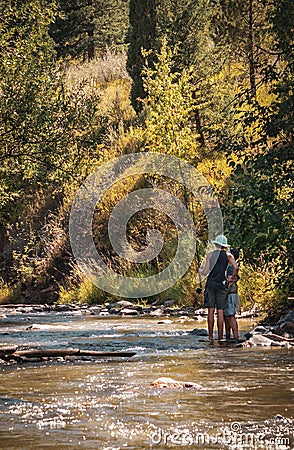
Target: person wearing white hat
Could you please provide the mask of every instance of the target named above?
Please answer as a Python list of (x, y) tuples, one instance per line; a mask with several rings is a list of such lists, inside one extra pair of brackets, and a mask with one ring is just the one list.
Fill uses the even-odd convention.
[[(230, 285), (235, 281), (238, 271), (238, 266), (232, 254), (227, 250), (230, 246), (227, 241), (227, 238), (223, 235), (218, 235), (212, 242), (215, 246), (215, 250), (207, 254), (204, 267), (199, 269), (199, 273), (203, 275), (208, 275), (206, 282), (204, 293), (204, 306), (208, 308), (208, 329), (209, 341), (213, 343), (214, 313), (216, 308), (217, 311), (217, 318), (218, 340), (223, 341), (224, 317), (224, 310), (227, 306), (228, 292), (227, 281)], [(233, 274), (226, 279), (226, 272), (228, 264), (233, 265)]]

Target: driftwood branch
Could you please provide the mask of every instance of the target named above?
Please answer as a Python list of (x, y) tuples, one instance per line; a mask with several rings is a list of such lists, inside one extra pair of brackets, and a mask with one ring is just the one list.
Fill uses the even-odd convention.
[(281, 341), (292, 342), (294, 343), (294, 338), (288, 338), (283, 336), (277, 335), (273, 333), (266, 333), (268, 334), (264, 334), (264, 336), (268, 337), (273, 340), (277, 341)]
[(78, 348), (52, 349), (38, 349), (18, 350), (14, 347), (4, 347), (0, 349), (0, 358), (6, 360), (10, 360), (25, 361), (34, 358), (51, 358), (58, 357), (75, 356), (79, 357), (88, 356), (96, 358), (113, 357), (131, 357), (135, 355), (135, 352), (126, 352), (122, 351), (116, 352), (115, 351), (105, 352), (82, 350)]

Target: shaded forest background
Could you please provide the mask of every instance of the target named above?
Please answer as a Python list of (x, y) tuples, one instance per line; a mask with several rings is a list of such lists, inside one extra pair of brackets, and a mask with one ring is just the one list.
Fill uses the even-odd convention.
[[(29, 0), (16, 1), (8, 0), (0, 3), (0, 161), (0, 302), (33, 302), (76, 301), (93, 303), (111, 301), (111, 296), (92, 285), (79, 271), (72, 256), (68, 235), (68, 221), (71, 202), (78, 187), (86, 176), (106, 161), (125, 154), (143, 151), (158, 151), (183, 158), (196, 167), (214, 187), (222, 207), (226, 234), (233, 246), (241, 250), (240, 267), (240, 296), (245, 307), (258, 307), (268, 312), (275, 312), (288, 307), (294, 290), (293, 263), (293, 47), (294, 5), (291, 0)], [(108, 264), (125, 275), (146, 276), (161, 270), (174, 254), (176, 242), (174, 226), (160, 212), (144, 211), (129, 222), (129, 240), (135, 248), (144, 248), (146, 231), (155, 224), (164, 234), (166, 242), (161, 254), (151, 263), (134, 266), (114, 254), (107, 236), (107, 218), (118, 200), (139, 187), (166, 186), (167, 180), (145, 176), (129, 179), (110, 190), (103, 200), (95, 217), (94, 232), (99, 250)], [(198, 279), (195, 262), (183, 279), (160, 296), (161, 300), (174, 299), (181, 305), (201, 304), (201, 296), (196, 293)], [(181, 190), (180, 186), (171, 185), (167, 188), (184, 200), (194, 216), (201, 256), (207, 244), (207, 224), (196, 200)]]

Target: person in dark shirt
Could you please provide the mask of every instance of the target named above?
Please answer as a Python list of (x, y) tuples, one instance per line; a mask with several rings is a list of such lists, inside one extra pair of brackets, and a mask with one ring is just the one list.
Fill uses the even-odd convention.
[[(224, 317), (224, 309), (226, 308), (227, 304), (229, 286), (234, 283), (238, 272), (238, 266), (232, 254), (228, 251), (229, 245), (227, 242), (227, 238), (223, 235), (218, 235), (212, 242), (215, 246), (215, 250), (207, 254), (204, 267), (199, 269), (199, 273), (203, 275), (208, 275), (206, 282), (204, 293), (204, 306), (208, 308), (208, 335), (210, 342), (213, 342), (214, 316), (215, 308), (217, 311), (217, 318), (218, 340), (223, 341)], [(226, 277), (226, 271), (229, 264), (233, 266), (233, 272), (231, 276)]]

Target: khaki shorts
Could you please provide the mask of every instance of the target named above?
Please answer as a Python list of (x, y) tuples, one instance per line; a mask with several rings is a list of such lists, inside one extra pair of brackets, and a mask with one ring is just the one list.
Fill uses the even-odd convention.
[(228, 299), (227, 306), (224, 310), (224, 315), (227, 316), (233, 316), (238, 312), (239, 307), (238, 302), (239, 304), (239, 297), (237, 292), (235, 293), (229, 293), (228, 295)]
[(205, 287), (204, 296), (204, 307), (209, 308), (215, 308), (220, 310), (224, 310), (227, 306), (228, 293), (228, 289), (227, 288), (217, 289), (210, 287)]

